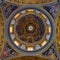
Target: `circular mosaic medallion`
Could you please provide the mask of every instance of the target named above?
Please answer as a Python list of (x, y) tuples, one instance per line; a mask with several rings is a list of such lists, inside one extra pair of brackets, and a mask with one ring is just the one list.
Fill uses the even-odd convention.
[[(27, 6), (20, 9), (21, 8), (19, 8), (13, 12), (9, 18), (8, 19), (9, 21), (5, 24), (7, 24), (6, 27), (6, 31), (7, 29), (6, 33), (7, 37), (7, 41), (11, 46), (13, 48), (18, 52), (21, 52), (24, 56), (24, 53), (31, 55), (27, 52), (33, 52), (30, 54), (35, 54), (36, 52), (39, 53), (37, 52), (42, 53), (45, 51), (51, 46), (54, 41), (55, 37), (54, 39), (55, 33), (55, 24), (53, 19), (47, 11), (46, 11), (42, 8), (40, 8), (32, 6)], [(53, 28), (54, 26), (54, 30)]]

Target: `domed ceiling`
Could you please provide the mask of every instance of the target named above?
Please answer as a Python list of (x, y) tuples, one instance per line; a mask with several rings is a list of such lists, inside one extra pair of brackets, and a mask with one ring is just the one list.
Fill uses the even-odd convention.
[(59, 22), (60, 18), (60, 3), (59, 5), (60, 1), (58, 0), (0, 0), (0, 60), (37, 60), (35, 59), (40, 60), (60, 60), (60, 20)]

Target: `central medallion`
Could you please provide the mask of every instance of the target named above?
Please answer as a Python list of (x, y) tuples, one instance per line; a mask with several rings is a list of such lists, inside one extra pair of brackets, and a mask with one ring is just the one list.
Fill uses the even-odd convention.
[(29, 14), (21, 17), (20, 18), (17, 22), (16, 25), (16, 31), (18, 38), (22, 41), (29, 43), (33, 43), (38, 41), (42, 39), (45, 33), (45, 25), (43, 21), (43, 19), (36, 15), (32, 14)]

